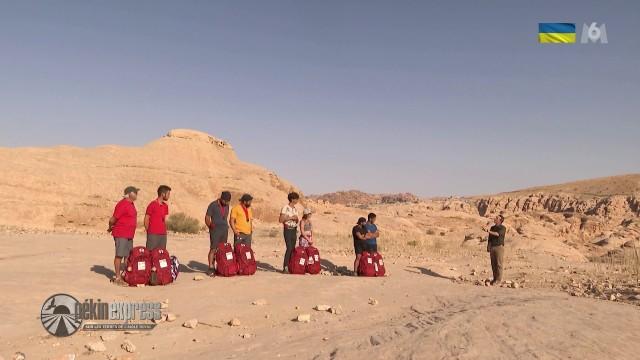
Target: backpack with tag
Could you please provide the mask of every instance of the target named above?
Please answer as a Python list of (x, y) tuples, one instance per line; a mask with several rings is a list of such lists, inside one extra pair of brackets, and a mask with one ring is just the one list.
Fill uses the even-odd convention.
[(306, 246), (307, 262), (306, 269), (307, 273), (312, 274), (317, 274), (321, 272), (321, 267), (319, 251), (316, 247), (308, 246), (307, 248)]
[(172, 261), (171, 257), (166, 249), (160, 248), (156, 248), (151, 251), (150, 259), (151, 261), (151, 274), (150, 285), (166, 285), (172, 283), (173, 281), (171, 266), (172, 266)]
[(124, 280), (131, 286), (145, 285), (149, 283), (151, 271), (150, 252), (143, 246), (137, 246), (132, 249), (127, 259), (127, 264), (124, 275)]
[(257, 269), (257, 266), (254, 253), (250, 246), (243, 243), (239, 243), (235, 245), (235, 253), (237, 261), (238, 267), (238, 275), (254, 275)]
[(308, 258), (306, 253), (305, 248), (299, 246), (294, 248), (294, 249), (289, 260), (288, 269), (291, 274), (295, 274), (304, 275), (306, 272), (306, 266)]
[(374, 260), (372, 254), (364, 250), (361, 255), (359, 264), (358, 269), (358, 276), (372, 277), (376, 277), (376, 268), (374, 264)]
[(384, 263), (383, 258), (381, 254), (375, 251), (372, 255), (374, 263), (375, 272), (375, 276), (385, 276), (386, 270)]
[(235, 276), (238, 272), (238, 266), (232, 246), (228, 243), (220, 243), (216, 252), (216, 274), (224, 277), (228, 277)]

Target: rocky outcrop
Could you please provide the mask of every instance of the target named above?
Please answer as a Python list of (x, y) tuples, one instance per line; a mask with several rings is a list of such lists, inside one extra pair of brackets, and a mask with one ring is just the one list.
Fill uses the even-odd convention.
[(319, 200), (325, 203), (336, 204), (340, 204), (348, 206), (365, 206), (379, 204), (415, 203), (421, 200), (416, 195), (409, 193), (385, 194), (372, 194), (350, 189), (349, 191), (341, 191), (319, 195), (311, 195), (310, 198), (314, 200)]
[(477, 208), (473, 206), (471, 202), (458, 198), (453, 197), (443, 200), (442, 203), (441, 210), (445, 211), (449, 210), (454, 211), (459, 211), (471, 214), (477, 214), (478, 212)]
[(639, 199), (634, 196), (629, 196), (617, 195), (601, 198), (580, 198), (570, 195), (535, 193), (529, 195), (512, 197), (508, 195), (501, 195), (477, 200), (476, 204), (479, 214), (483, 216), (489, 213), (497, 213), (501, 212), (512, 213), (538, 212), (545, 211), (557, 213), (565, 212), (599, 216), (610, 218), (615, 218), (624, 216), (630, 214), (639, 215)]
[(198, 131), (185, 129), (174, 129), (169, 131), (166, 137), (183, 139), (190, 140), (202, 141), (210, 143), (222, 148), (233, 150), (232, 146), (225, 140), (218, 139), (206, 133)]

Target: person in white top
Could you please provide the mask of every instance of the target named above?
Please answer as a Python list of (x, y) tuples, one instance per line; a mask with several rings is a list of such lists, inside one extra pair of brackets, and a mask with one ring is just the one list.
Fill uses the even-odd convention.
[(282, 208), (279, 219), (279, 222), (283, 224), (284, 229), (283, 233), (286, 247), (286, 251), (283, 263), (283, 273), (288, 273), (288, 263), (292, 253), (296, 245), (297, 237), (297, 228), (299, 220), (297, 207), (295, 207), (298, 202), (300, 197), (298, 193), (292, 191), (288, 196), (289, 203)]

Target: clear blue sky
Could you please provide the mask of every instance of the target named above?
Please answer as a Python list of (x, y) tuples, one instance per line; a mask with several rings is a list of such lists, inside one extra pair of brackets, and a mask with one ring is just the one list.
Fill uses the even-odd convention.
[[(108, 144), (141, 145), (166, 133), (171, 128), (195, 128), (232, 142), (241, 159), (268, 167), (310, 193), (356, 188), (372, 192), (410, 191), (424, 196), (488, 193), (557, 182), (640, 171), (640, 1), (114, 1), (81, 1), (4, 1), (0, 3), (0, 146), (98, 145)], [(579, 32), (583, 22), (606, 22), (609, 45), (541, 45), (537, 43), (537, 22), (576, 22)]]

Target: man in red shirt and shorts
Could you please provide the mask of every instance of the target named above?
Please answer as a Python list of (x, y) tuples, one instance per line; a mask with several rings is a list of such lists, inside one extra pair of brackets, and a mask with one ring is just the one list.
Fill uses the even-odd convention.
[(144, 225), (147, 232), (146, 248), (151, 251), (156, 248), (166, 249), (167, 239), (167, 233), (165, 221), (169, 211), (167, 202), (170, 196), (171, 188), (165, 185), (161, 185), (157, 191), (158, 197), (149, 204), (146, 210), (144, 221)]
[(116, 205), (112, 216), (109, 221), (108, 232), (112, 233), (115, 245), (115, 252), (114, 263), (115, 277), (112, 281), (118, 284), (124, 284), (122, 277), (121, 266), (123, 259), (127, 257), (133, 247), (133, 240), (137, 224), (137, 211), (134, 203), (137, 198), (138, 188), (129, 185), (124, 191), (124, 197)]

